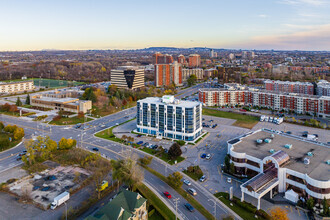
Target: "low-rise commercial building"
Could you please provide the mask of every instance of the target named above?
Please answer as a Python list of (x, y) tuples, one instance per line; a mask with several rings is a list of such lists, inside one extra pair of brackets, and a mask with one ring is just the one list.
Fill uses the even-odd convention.
[(33, 80), (28, 80), (30, 81), (23, 81), (5, 82), (0, 82), (0, 93), (3, 94), (7, 94), (31, 91), (35, 89), (34, 83)]
[(193, 141), (201, 135), (202, 131), (202, 106), (200, 102), (184, 101), (175, 99), (174, 96), (163, 96), (162, 98), (154, 97), (150, 97), (137, 101), (137, 131), (143, 133), (154, 135), (158, 137), (164, 137), (181, 140), (189, 141)]
[[(258, 199), (258, 204), (257, 208), (260, 209), (260, 198), (269, 193), (271, 199), (275, 193), (284, 193), (297, 194), (297, 198), (302, 198), (306, 199), (312, 197), (316, 200), (319, 201), (325, 198), (330, 200), (330, 175), (329, 171), (330, 163), (330, 148), (324, 144), (279, 132), (266, 129), (255, 131), (228, 141), (228, 155), (235, 168), (235, 175), (246, 176), (254, 176), (249, 180), (241, 185), (242, 196), (240, 200), (244, 201), (244, 193)], [(297, 202), (297, 200), (292, 200), (292, 197), (285, 197), (292, 202)]]
[(305, 113), (316, 115), (319, 117), (330, 117), (330, 97), (326, 96), (321, 96), (305, 95), (293, 93), (278, 93), (262, 90), (238, 90), (216, 89), (199, 89), (199, 101), (203, 103), (206, 106), (224, 106), (228, 105), (231, 106), (240, 105), (255, 106), (269, 108), (274, 110), (283, 111), (293, 111), (299, 114), (307, 114)]
[(81, 112), (86, 113), (90, 110), (92, 109), (92, 101), (88, 100), (79, 100), (78, 96), (82, 93), (80, 92), (71, 90), (59, 91), (55, 90), (54, 92), (50, 92), (46, 93), (38, 94), (31, 96), (30, 104), (33, 106), (44, 108), (48, 108), (52, 109), (59, 110), (76, 113)]
[(144, 81), (144, 69), (140, 69), (139, 67), (133, 66), (122, 66), (115, 69), (111, 70), (111, 85), (115, 85), (119, 88), (128, 89), (135, 89), (140, 88), (145, 86)]

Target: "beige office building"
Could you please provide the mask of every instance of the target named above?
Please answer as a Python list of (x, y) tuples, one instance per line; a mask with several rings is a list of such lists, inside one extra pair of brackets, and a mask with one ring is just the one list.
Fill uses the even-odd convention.
[(30, 91), (35, 89), (33, 80), (29, 81), (25, 81), (7, 82), (0, 82), (0, 93), (3, 94), (17, 93), (26, 91)]
[(116, 69), (112, 70), (111, 71), (111, 85), (115, 85), (119, 88), (128, 89), (135, 89), (140, 88), (145, 86), (144, 81), (144, 69), (140, 69), (139, 67), (129, 66), (121, 66)]
[(183, 81), (185, 81), (192, 75), (196, 75), (196, 76), (198, 80), (202, 80), (204, 76), (204, 70), (201, 68), (195, 68), (193, 69), (182, 69), (182, 75)]

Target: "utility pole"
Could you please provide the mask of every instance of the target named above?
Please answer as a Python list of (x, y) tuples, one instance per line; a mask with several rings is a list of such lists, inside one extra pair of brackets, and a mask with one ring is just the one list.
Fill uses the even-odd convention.
[(175, 216), (176, 216), (175, 220), (177, 220), (177, 216), (178, 212), (177, 211), (177, 207), (179, 200), (179, 198), (178, 198), (174, 199), (174, 200), (176, 208), (176, 211)]

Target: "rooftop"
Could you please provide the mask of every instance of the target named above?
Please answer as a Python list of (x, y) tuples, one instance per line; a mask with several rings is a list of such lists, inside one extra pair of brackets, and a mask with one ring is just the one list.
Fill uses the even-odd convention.
[[(173, 103), (169, 103), (163, 102), (163, 99), (158, 97), (148, 97), (146, 98), (138, 101), (143, 103), (158, 104), (162, 104), (172, 106), (182, 107), (187, 108), (191, 108), (197, 106), (201, 104), (200, 102), (191, 101), (187, 101), (175, 99)], [(170, 96), (165, 96), (168, 97)]]
[(0, 85), (5, 85), (14, 84), (27, 83), (32, 82), (33, 84), (33, 80), (26, 80), (24, 81), (19, 81), (5, 82), (0, 82)]
[[(288, 154), (291, 160), (283, 167), (305, 174), (307, 174), (312, 178), (316, 180), (325, 181), (330, 181), (330, 165), (326, 164), (326, 161), (330, 159), (330, 147), (325, 145), (315, 143), (299, 137), (285, 134), (275, 134), (275, 132), (269, 131), (265, 129), (264, 130), (260, 130), (233, 140), (231, 143), (233, 144), (235, 152), (244, 153), (262, 160), (262, 159), (273, 154), (269, 151), (272, 149), (276, 152), (280, 150)], [(257, 144), (256, 140), (261, 139), (263, 140), (267, 138), (272, 139), (271, 143), (267, 143)], [(304, 164), (304, 160), (307, 156), (310, 160), (310, 164)], [(287, 144), (292, 144), (292, 148), (288, 149), (283, 146)], [(312, 152), (314, 156), (308, 156), (307, 153)], [(270, 137), (273, 133), (275, 137)], [(239, 143), (236, 139), (240, 139)]]
[(74, 104), (78, 105), (78, 103), (79, 99), (77, 98), (60, 98), (44, 97), (36, 97), (38, 98), (33, 98), (33, 99), (45, 101), (52, 102), (61, 103), (63, 103), (70, 102), (66, 104), (70, 104)]

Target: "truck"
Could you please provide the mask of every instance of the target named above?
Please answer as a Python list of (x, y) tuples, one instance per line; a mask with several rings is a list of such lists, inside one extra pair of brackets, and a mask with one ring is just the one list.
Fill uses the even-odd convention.
[(282, 123), (283, 122), (283, 118), (281, 117), (282, 118), (278, 118), (277, 123), (278, 125)]
[(62, 193), (61, 194), (54, 198), (54, 201), (51, 203), (51, 207), (49, 207), (53, 210), (55, 209), (62, 204), (69, 200), (70, 196), (70, 193), (66, 191)]
[(307, 134), (307, 138), (306, 136), (307, 140), (311, 140), (316, 141), (319, 139), (314, 135)]
[(96, 191), (101, 191), (105, 190), (108, 186), (108, 181), (104, 180), (103, 180), (101, 184), (97, 189), (96, 187)]
[(261, 115), (260, 120), (260, 121), (264, 121), (266, 117), (265, 115)]

